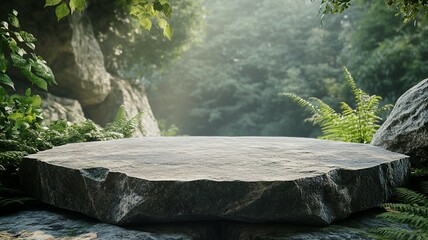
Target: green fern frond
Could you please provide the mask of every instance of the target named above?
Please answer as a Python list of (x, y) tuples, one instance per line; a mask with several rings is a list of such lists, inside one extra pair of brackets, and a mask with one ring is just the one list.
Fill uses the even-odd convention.
[(387, 212), (380, 214), (377, 216), (378, 218), (394, 222), (398, 222), (401, 223), (406, 224), (414, 228), (427, 229), (428, 229), (428, 219), (425, 217), (411, 213), (403, 212)]
[(389, 109), (390, 105), (380, 108), (379, 105), (382, 98), (376, 95), (370, 96), (362, 90), (358, 88), (353, 78), (346, 67), (343, 68), (348, 83), (351, 88), (355, 98), (356, 108), (354, 109), (345, 102), (341, 102), (341, 108), (342, 112), (338, 113), (320, 99), (316, 98), (311, 98), (307, 101), (296, 95), (288, 93), (284, 94), (295, 102), (306, 111), (312, 113), (311, 117), (304, 120), (312, 122), (315, 125), (319, 125), (321, 129), (322, 133), (321, 139), (333, 140), (349, 142), (370, 143), (373, 136), (380, 127), (379, 123), (382, 119), (378, 115), (381, 111)]
[(386, 203), (381, 205), (381, 207), (385, 208), (387, 211), (391, 211), (404, 212), (415, 214), (421, 216), (428, 217), (428, 207), (425, 207), (414, 204), (393, 203)]
[(143, 126), (141, 121), (144, 113), (142, 112), (139, 113), (133, 117), (127, 122), (128, 128), (126, 132), (124, 132), (124, 137), (127, 138), (132, 137), (137, 129), (143, 132)]
[(364, 92), (362, 90), (358, 88), (351, 74), (346, 67), (343, 67), (343, 70), (345, 74), (345, 77), (349, 85), (350, 86), (353, 93), (356, 98), (356, 100), (359, 100), (361, 98), (361, 94)]
[(420, 230), (415, 230), (399, 228), (386, 227), (382, 227), (382, 228), (371, 229), (370, 232), (381, 235), (380, 237), (374, 237), (380, 239), (384, 239), (407, 240), (423, 240), (428, 239), (428, 234), (426, 231)]
[(308, 101), (307, 101), (300, 97), (294, 94), (290, 93), (284, 93), (283, 95), (289, 98), (296, 103), (301, 107), (307, 111), (313, 114), (317, 112), (317, 107), (316, 107)]
[(410, 204), (416, 204), (420, 206), (428, 206), (428, 197), (421, 193), (418, 193), (409, 189), (403, 188), (397, 188), (395, 190), (396, 192), (395, 196), (400, 202)]
[(124, 125), (128, 120), (128, 115), (126, 109), (124, 105), (121, 105), (118, 109), (117, 113), (114, 119), (113, 124), (122, 125)]
[(123, 135), (122, 137), (128, 138), (133, 136), (134, 135), (136, 130), (138, 129), (142, 130), (141, 119), (143, 115), (143, 113), (139, 113), (135, 116), (130, 119), (128, 119), (128, 115), (124, 106), (123, 105), (119, 107), (118, 112), (113, 122), (108, 124), (107, 125), (105, 129), (105, 133), (112, 132), (119, 133)]

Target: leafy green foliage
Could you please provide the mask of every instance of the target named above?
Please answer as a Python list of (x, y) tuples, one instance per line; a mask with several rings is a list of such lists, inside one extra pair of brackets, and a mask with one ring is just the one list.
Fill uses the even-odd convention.
[[(378, 215), (379, 218), (394, 222), (405, 224), (406, 228), (399, 228), (385, 227), (372, 229), (371, 232), (375, 234), (375, 238), (380, 239), (396, 239), (400, 240), (415, 239), (428, 239), (428, 198), (426, 195), (427, 193), (424, 189), (422, 194), (405, 188), (396, 188), (396, 198), (399, 203), (386, 203), (381, 205), (387, 212)], [(424, 182), (426, 185), (428, 182)]]
[(22, 30), (19, 23), (17, 11), (14, 10), (9, 16), (7, 21), (1, 21), (0, 26), (0, 84), (8, 86), (14, 89), (14, 84), (6, 72), (12, 67), (16, 68), (33, 84), (42, 89), (47, 90), (48, 85), (56, 83), (53, 73), (42, 58), (34, 53), (36, 39), (32, 34)]
[(35, 95), (31, 95), (31, 90), (28, 88), (24, 96), (14, 95), (9, 96), (4, 88), (0, 88), (0, 138), (5, 139), (24, 139), (23, 134), (30, 129), (37, 129), (40, 125), (43, 119), (41, 105), (41, 100), (40, 96)]
[(353, 69), (353, 76), (359, 80), (360, 84), (367, 91), (376, 93), (384, 97), (386, 101), (392, 103), (408, 89), (427, 77), (428, 65), (428, 43), (426, 39), (428, 36), (428, 32), (426, 28), (428, 20), (427, 16), (419, 18), (416, 24), (409, 24), (403, 25), (400, 18), (396, 17), (393, 10), (384, 7), (383, 1), (371, 1), (371, 4), (357, 4), (346, 12), (348, 17), (343, 32), (344, 48), (339, 60), (350, 69)]
[(125, 106), (121, 105), (118, 110), (113, 122), (106, 125), (105, 131), (117, 133), (122, 135), (121, 139), (122, 138), (127, 138), (132, 137), (137, 129), (144, 130), (142, 129), (141, 120), (143, 114), (142, 112), (131, 118), (129, 118), (125, 108)]
[(99, 39), (101, 49), (104, 54), (107, 70), (114, 75), (133, 81), (136, 79), (153, 79), (152, 75), (161, 71), (165, 71), (171, 63), (178, 59), (191, 45), (198, 42), (202, 38), (203, 14), (201, 0), (191, 0), (171, 1), (171, 7), (175, 10), (168, 22), (175, 31), (173, 41), (169, 41), (161, 35), (164, 30), (157, 25), (166, 23), (161, 19), (156, 25), (153, 21), (152, 32), (142, 31), (138, 20), (130, 15), (129, 5), (125, 3), (118, 6), (117, 2), (109, 0), (96, 0), (87, 11), (90, 17), (97, 20), (93, 22), (94, 30)]
[[(127, 7), (129, 11), (131, 16), (137, 19), (143, 29), (150, 31), (152, 27), (153, 23), (152, 22), (154, 18), (157, 22), (159, 27), (163, 30), (163, 34), (167, 39), (171, 41), (173, 35), (173, 31), (166, 18), (171, 18), (172, 9), (170, 5), (167, 0), (118, 0), (116, 1), (119, 5), (123, 5)], [(77, 10), (81, 12), (86, 8), (87, 4), (86, 0), (46, 0), (45, 7), (55, 7), (55, 13), (57, 17), (58, 21), (62, 19)]]
[[(410, 0), (385, 0), (386, 4), (390, 6), (393, 10), (394, 8), (398, 15), (401, 13), (404, 17), (404, 21), (405, 23), (416, 19), (419, 13), (424, 12), (422, 13), (426, 14), (428, 9), (428, 1), (426, 0), (408, 1)], [(351, 0), (322, 0), (320, 7), (320, 13), (327, 14), (332, 13), (330, 14), (341, 13), (351, 5)]]
[(348, 83), (354, 95), (356, 106), (355, 110), (345, 102), (341, 102), (340, 107), (342, 109), (342, 113), (338, 113), (331, 107), (318, 98), (313, 97), (309, 99), (309, 101), (303, 99), (295, 94), (285, 93), (285, 95), (295, 102), (305, 110), (313, 115), (306, 120), (320, 126), (323, 134), (320, 138), (324, 139), (348, 142), (370, 143), (373, 136), (380, 126), (381, 118), (378, 116), (380, 112), (390, 109), (392, 105), (387, 105), (383, 107), (379, 107), (381, 97), (374, 95), (370, 96), (358, 87), (348, 70), (344, 68), (345, 75)]

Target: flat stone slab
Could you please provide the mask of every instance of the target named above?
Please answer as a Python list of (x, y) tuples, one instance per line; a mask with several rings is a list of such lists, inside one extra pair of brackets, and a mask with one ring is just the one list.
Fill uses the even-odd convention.
[(403, 184), (409, 172), (410, 165), (408, 157), (369, 145), (347, 143), (303, 138), (265, 137), (151, 137), (98, 142), (70, 144), (28, 156), (22, 162), (20, 173), (24, 189), (46, 203), (83, 213), (108, 223), (123, 225), (159, 222), (212, 220), (222, 219), (249, 222), (279, 221), (297, 224), (316, 225), (326, 225), (336, 220), (345, 218), (352, 213), (375, 207), (387, 200), (392, 195), (392, 189)]

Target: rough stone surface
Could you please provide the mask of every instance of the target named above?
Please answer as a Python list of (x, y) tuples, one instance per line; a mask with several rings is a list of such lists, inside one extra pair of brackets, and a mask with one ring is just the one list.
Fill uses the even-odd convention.
[(97, 239), (104, 240), (117, 240), (121, 239), (134, 240), (225, 240), (310, 240), (368, 240), (372, 238), (367, 234), (369, 229), (388, 226), (393, 228), (396, 224), (375, 218), (376, 211), (365, 212), (333, 224), (327, 227), (315, 227), (290, 225), (275, 223), (254, 224), (231, 222), (203, 222), (197, 223), (191, 222), (149, 225), (138, 228), (123, 228), (98, 222), (80, 215), (68, 212), (49, 209), (30, 210), (11, 215), (0, 217), (0, 239), (13, 240), (93, 240)]
[[(130, 117), (136, 116), (139, 112), (143, 112), (141, 123), (144, 128), (142, 132), (138, 132), (136, 136), (160, 136), (160, 132), (159, 127), (151, 109), (149, 102), (145, 93), (144, 89), (139, 89), (135, 86), (131, 86), (129, 82), (115, 77), (112, 81), (112, 91), (102, 103), (85, 107), (84, 109), (88, 117), (103, 126), (104, 126), (108, 123), (113, 121), (119, 106), (124, 105)], [(109, 112), (105, 110), (109, 108)]]
[(20, 170), (21, 179), (25, 190), (47, 203), (63, 208), (80, 212), (108, 223), (123, 225), (150, 222), (193, 221), (223, 219), (250, 222), (279, 221), (311, 225), (327, 225), (334, 221), (348, 217), (351, 213), (375, 207), (389, 198), (394, 187), (402, 185), (408, 174), (410, 164), (407, 156), (368, 145), (300, 138), (234, 137), (151, 137), (65, 145), (29, 156), (23, 160)]
[(99, 103), (103, 101), (111, 91), (111, 76), (106, 70), (104, 66), (104, 58), (98, 43), (94, 35), (91, 22), (87, 16), (79, 14), (73, 14), (62, 28), (56, 28), (52, 35), (49, 43), (57, 43), (54, 45), (43, 46), (41, 50), (45, 50), (42, 54), (47, 60), (55, 74), (58, 85), (50, 87), (54, 93), (60, 96), (77, 99), (82, 106)]
[(84, 118), (84, 113), (80, 104), (77, 100), (65, 98), (58, 97), (51, 94), (46, 94), (43, 98), (42, 106), (43, 108), (44, 120), (48, 122), (55, 121), (60, 119), (70, 121), (78, 121)]
[[(188, 240), (198, 238), (196, 229), (193, 236), (185, 233), (160, 233), (144, 231), (140, 231), (133, 229), (127, 229), (99, 222), (73, 214), (62, 212), (55, 212), (42, 210), (36, 211), (25, 211), (12, 215), (0, 217), (0, 231), (4, 231), (4, 237), (8, 232), (10, 239), (35, 240), (99, 240), (97, 239), (114, 240), (124, 239), (131, 240)], [(164, 231), (168, 232), (168, 228)]]
[(382, 147), (391, 151), (397, 152), (409, 155), (413, 166), (422, 167), (428, 165), (428, 79), (425, 79), (402, 95), (397, 101), (391, 113), (385, 122), (377, 132), (373, 139), (372, 143), (373, 145)]

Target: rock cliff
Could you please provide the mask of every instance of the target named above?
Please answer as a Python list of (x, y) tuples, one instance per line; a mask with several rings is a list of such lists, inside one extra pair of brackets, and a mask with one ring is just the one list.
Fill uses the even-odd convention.
[[(138, 135), (159, 136), (160, 132), (156, 121), (151, 110), (147, 97), (143, 89), (134, 89), (128, 81), (112, 76), (106, 69), (104, 65), (104, 57), (92, 27), (91, 19), (85, 14), (76, 13), (61, 21), (57, 21), (53, 9), (44, 9), (42, 1), (26, 1), (20, 0), (2, 4), (1, 16), (5, 16), (13, 8), (18, 11), (23, 29), (33, 33), (38, 40), (37, 44), (37, 53), (45, 59), (54, 72), (58, 85), (50, 87), (44, 106), (49, 109), (47, 117), (54, 120), (58, 117), (73, 121), (75, 116), (83, 114), (88, 118), (101, 125), (112, 120), (120, 105), (125, 105), (130, 115), (134, 115), (138, 112), (144, 112), (142, 123), (145, 131)], [(15, 80), (19, 80), (20, 76), (16, 73)], [(64, 113), (65, 108), (73, 112)], [(68, 104), (73, 101), (73, 108)]]

